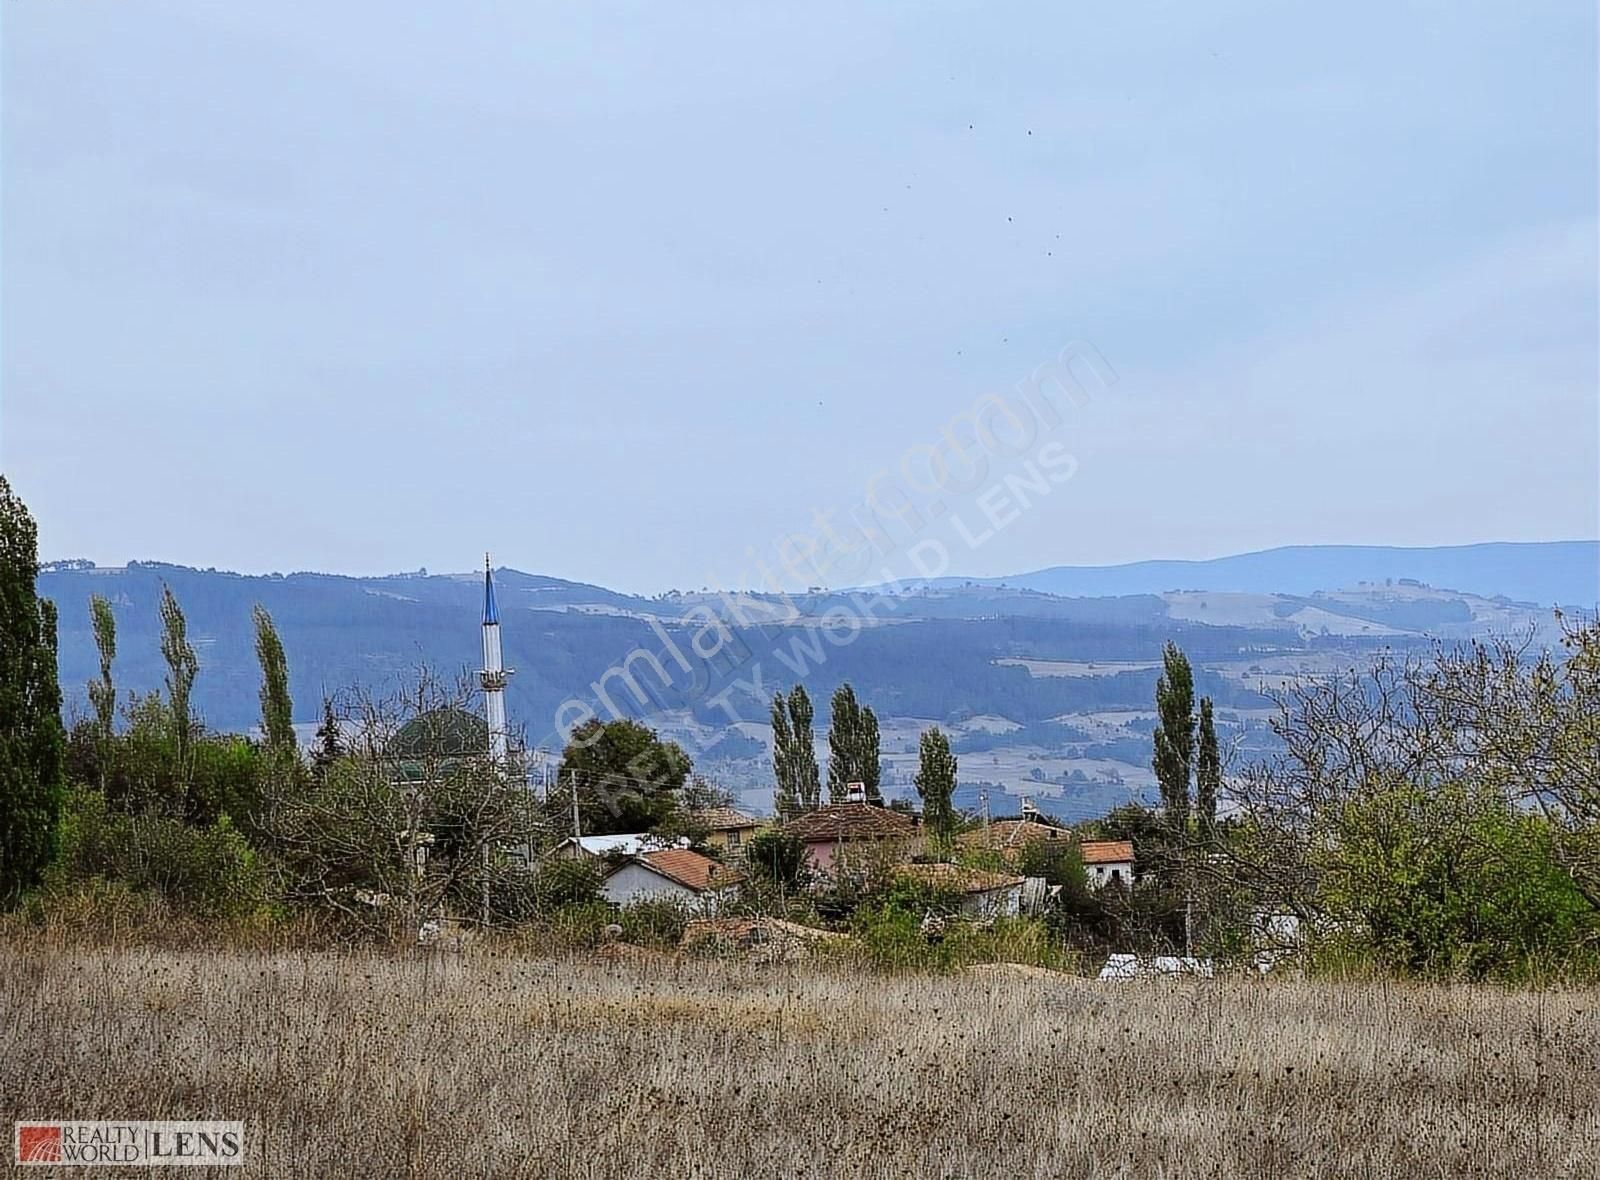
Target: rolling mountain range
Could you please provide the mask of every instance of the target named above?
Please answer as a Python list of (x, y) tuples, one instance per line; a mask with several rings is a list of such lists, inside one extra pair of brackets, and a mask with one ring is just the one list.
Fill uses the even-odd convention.
[[(1411, 580), (1488, 597), (1505, 596), (1517, 601), (1591, 609), (1600, 598), (1600, 541), (1506, 542), (1427, 548), (1332, 545), (1284, 547), (1208, 560), (1158, 560), (1108, 566), (1060, 566), (978, 582), (1069, 596), (1099, 596), (1156, 593), (1179, 590), (1302, 595), (1359, 584)], [(965, 584), (970, 580), (945, 578), (931, 583), (936, 586)]]
[[(648, 598), (514, 570), (496, 571), (507, 665), (517, 669), (507, 693), (509, 711), (531, 746), (558, 746), (558, 709), (569, 725), (579, 708), (641, 716), (685, 745), (700, 768), (759, 810), (770, 805), (768, 705), (773, 692), (802, 681), (818, 705), (819, 731), (825, 730), (826, 698), (846, 679), (880, 716), (887, 790), (910, 794), (918, 732), (936, 722), (951, 732), (961, 762), (962, 802), (986, 790), (998, 815), (1007, 796), (1028, 794), (1044, 809), (1072, 819), (1150, 793), (1151, 704), (1162, 645), (1172, 638), (1188, 652), (1231, 737), (1246, 753), (1267, 748), (1271, 689), (1287, 678), (1348, 667), (1379, 647), (1409, 648), (1490, 633), (1533, 633), (1540, 642), (1555, 642), (1554, 601), (1594, 608), (1600, 560), (1593, 542), (1440, 550), (1281, 550), (1204, 563), (1151, 563), (1097, 570), (1055, 569), (1017, 578), (904, 584), (873, 592), (817, 592), (789, 599), (760, 594), (669, 593)], [(97, 671), (87, 601), (96, 592), (112, 601), (120, 627), (116, 677), (123, 691), (155, 691), (163, 682), (157, 602), (166, 583), (184, 606), (201, 669), (194, 696), (197, 709), (216, 728), (247, 729), (256, 721), (258, 679), (249, 611), (258, 602), (273, 614), (289, 655), (297, 721), (314, 727), (324, 696), (357, 684), (381, 693), (399, 688), (423, 664), (448, 675), (478, 667), (482, 575), (250, 576), (148, 562), (110, 569), (68, 561), (45, 568), (39, 590), (60, 607), (61, 675), (70, 713), (86, 710), (84, 684)], [(1448, 571), (1474, 583), (1473, 591), (1435, 588), (1417, 574)], [(1371, 575), (1317, 586), (1322, 570)], [(1050, 587), (1100, 586), (1100, 594), (1070, 596)], [(1493, 579), (1497, 567), (1517, 594), (1505, 595)], [(1582, 598), (1584, 560), (1590, 559), (1590, 594)], [(1260, 588), (1274, 575), (1286, 579), (1278, 591)]]

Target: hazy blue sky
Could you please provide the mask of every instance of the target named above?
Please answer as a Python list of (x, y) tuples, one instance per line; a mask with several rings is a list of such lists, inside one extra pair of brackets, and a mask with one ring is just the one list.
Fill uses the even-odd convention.
[(39, 517), (46, 556), (146, 557), (249, 570), (469, 569), (488, 546), (508, 565), (640, 590), (731, 581), (785, 532), (861, 501), (868, 481), (988, 390), (1009, 389), (1071, 341), (1092, 342), (1119, 377), (1060, 429), (1077, 474), (979, 548), (957, 552), (951, 573), (995, 574), (1055, 564), (1204, 556), (1293, 542), (1429, 543), (1597, 536), (1596, 17), (1593, 3), (1169, 4), (760, 4), (343, 4), (10, 0), (3, 4), (3, 354), (0, 461)]

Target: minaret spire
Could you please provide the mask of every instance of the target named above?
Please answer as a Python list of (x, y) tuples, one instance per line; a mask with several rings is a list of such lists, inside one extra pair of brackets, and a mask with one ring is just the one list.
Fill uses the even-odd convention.
[(485, 552), (484, 609), (482, 628), (483, 652), (483, 667), (479, 675), (484, 695), (491, 756), (502, 763), (507, 757), (507, 728), (504, 689), (511, 672), (503, 667), (499, 620), (489, 555)]

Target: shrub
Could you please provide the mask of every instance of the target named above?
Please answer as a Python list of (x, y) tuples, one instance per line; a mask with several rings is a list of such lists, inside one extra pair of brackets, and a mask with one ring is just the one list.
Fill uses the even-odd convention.
[(621, 908), (613, 919), (622, 927), (624, 940), (632, 944), (662, 948), (677, 948), (691, 915), (685, 906), (674, 900), (662, 898), (642, 900)]
[(795, 892), (805, 885), (809, 876), (806, 848), (802, 840), (773, 826), (756, 833), (748, 842), (744, 851), (745, 864), (758, 888), (763, 886), (784, 893)]
[(592, 903), (598, 900), (602, 874), (597, 866), (587, 859), (547, 858), (539, 864), (534, 875), (536, 897), (541, 908), (548, 909)]
[(52, 877), (58, 886), (96, 879), (119, 881), (131, 890), (154, 892), (175, 909), (205, 918), (242, 918), (260, 911), (268, 901), (267, 877), (256, 854), (225, 813), (208, 826), (195, 827), (163, 814), (124, 815), (112, 812), (98, 790), (78, 789), (70, 793), (63, 820), (61, 852)]
[(1338, 933), (1322, 953), (1337, 959), (1366, 953), (1388, 970), (1435, 977), (1506, 978), (1541, 971), (1562, 960), (1592, 926), (1593, 912), (1554, 854), (1555, 830), (1541, 817), (1516, 811), (1499, 793), (1450, 785), (1432, 791), (1402, 783), (1375, 790), (1344, 805), (1338, 816), (1338, 855), (1328, 857), (1325, 896)]

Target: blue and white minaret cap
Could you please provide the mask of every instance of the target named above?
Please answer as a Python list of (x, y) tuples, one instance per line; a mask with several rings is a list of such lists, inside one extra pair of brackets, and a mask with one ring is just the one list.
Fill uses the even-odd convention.
[(499, 625), (497, 605), (489, 562), (489, 557), (486, 553), (485, 564), (485, 580), (484, 584), (485, 592), (483, 625)]

